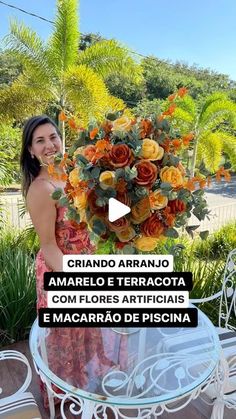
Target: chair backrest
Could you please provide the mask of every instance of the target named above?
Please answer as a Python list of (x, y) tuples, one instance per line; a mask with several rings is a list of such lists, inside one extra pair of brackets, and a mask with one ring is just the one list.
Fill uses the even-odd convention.
[[(17, 351), (13, 350), (2, 350), (4, 351), (0, 351), (0, 361), (9, 360), (16, 360), (21, 362), (25, 364), (27, 368), (27, 372), (25, 380), (21, 387), (14, 393), (14, 395), (9, 396), (2, 399), (0, 397), (0, 406), (5, 403), (6, 400), (12, 398), (10, 397), (15, 396), (24, 392), (27, 390), (30, 384), (32, 377), (32, 372), (28, 359), (21, 353)], [(2, 388), (0, 388), (0, 389), (0, 394), (4, 393)], [(2, 387), (2, 382), (1, 385)]]
[[(225, 267), (222, 288), (222, 293), (220, 301), (219, 322), (219, 326), (225, 328), (236, 330), (236, 248), (229, 253)], [(235, 324), (230, 323), (233, 317), (235, 321)]]
[[(194, 304), (202, 303), (211, 301), (220, 298), (220, 304), (218, 321), (219, 323), (219, 327), (224, 328), (230, 329), (235, 331), (236, 330), (236, 249), (233, 249), (228, 255), (225, 267), (221, 290), (217, 293), (213, 295), (204, 298), (196, 299), (191, 299), (190, 302)], [(232, 320), (232, 318), (235, 319), (235, 324), (230, 323)]]

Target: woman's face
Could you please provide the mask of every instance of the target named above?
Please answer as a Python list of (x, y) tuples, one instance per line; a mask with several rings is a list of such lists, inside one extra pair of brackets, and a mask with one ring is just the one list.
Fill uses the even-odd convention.
[(41, 125), (36, 128), (33, 133), (32, 140), (32, 144), (29, 148), (31, 155), (37, 158), (41, 162), (45, 164), (53, 163), (55, 154), (62, 152), (62, 144), (61, 139), (58, 134), (54, 126), (50, 122), (45, 124)]

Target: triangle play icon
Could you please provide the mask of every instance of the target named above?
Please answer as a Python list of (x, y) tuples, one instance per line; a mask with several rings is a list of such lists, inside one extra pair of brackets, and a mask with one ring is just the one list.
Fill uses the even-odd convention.
[(108, 218), (110, 222), (113, 222), (124, 216), (130, 212), (132, 210), (128, 206), (113, 198), (110, 198), (108, 204)]

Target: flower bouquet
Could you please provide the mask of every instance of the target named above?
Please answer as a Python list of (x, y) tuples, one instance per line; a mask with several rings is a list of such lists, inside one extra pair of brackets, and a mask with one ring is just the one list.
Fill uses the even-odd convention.
[[(63, 168), (63, 179), (67, 181), (65, 191), (58, 189), (53, 194), (53, 198), (58, 200), (59, 204), (68, 208), (67, 217), (74, 220), (78, 223), (87, 223), (89, 229), (103, 240), (112, 243), (112, 252), (134, 253), (154, 251), (159, 241), (166, 237), (178, 238), (178, 228), (184, 227), (191, 233), (191, 227), (186, 226), (192, 213), (201, 221), (209, 213), (202, 188), (208, 183), (204, 175), (192, 178), (183, 157), (183, 151), (187, 149), (193, 139), (192, 133), (181, 136), (171, 125), (170, 117), (172, 112), (170, 108), (165, 112), (145, 118), (134, 119), (118, 114), (108, 114), (103, 122), (92, 121), (87, 128), (77, 128), (78, 138), (66, 154), (58, 158), (59, 165), (49, 165), (49, 171), (54, 177), (59, 177), (58, 167)], [(115, 198), (131, 208), (131, 212), (114, 222), (108, 221), (108, 202), (110, 198)], [(197, 227), (193, 225), (192, 230)]]

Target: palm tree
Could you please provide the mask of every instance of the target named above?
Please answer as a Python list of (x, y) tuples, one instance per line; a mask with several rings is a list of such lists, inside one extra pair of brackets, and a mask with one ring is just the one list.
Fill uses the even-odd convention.
[(10, 87), (0, 90), (0, 113), (2, 118), (9, 118), (20, 119), (46, 109), (48, 105), (53, 103), (58, 112), (68, 110), (80, 116), (81, 120), (88, 120), (91, 116), (99, 117), (112, 108), (118, 109), (125, 107), (123, 101), (110, 96), (103, 79), (114, 72), (119, 72), (132, 78), (141, 78), (140, 66), (132, 59), (127, 49), (122, 47), (115, 40), (105, 40), (92, 45), (84, 51), (79, 51), (78, 6), (78, 0), (57, 0), (57, 11), (52, 35), (47, 43), (43, 42), (35, 32), (23, 24), (13, 20), (10, 25), (11, 32), (6, 39), (6, 43), (9, 49), (23, 65), (23, 72)]
[(211, 172), (215, 172), (218, 168), (224, 153), (226, 153), (234, 169), (236, 169), (236, 138), (233, 134), (236, 118), (236, 104), (229, 99), (225, 93), (217, 92), (205, 98), (200, 102), (195, 102), (191, 96), (187, 95), (183, 98), (176, 101), (177, 106), (174, 113), (174, 118), (176, 123), (184, 133), (191, 132), (194, 134), (193, 147), (190, 168), (191, 175), (194, 176), (196, 164), (203, 162), (206, 168)]

